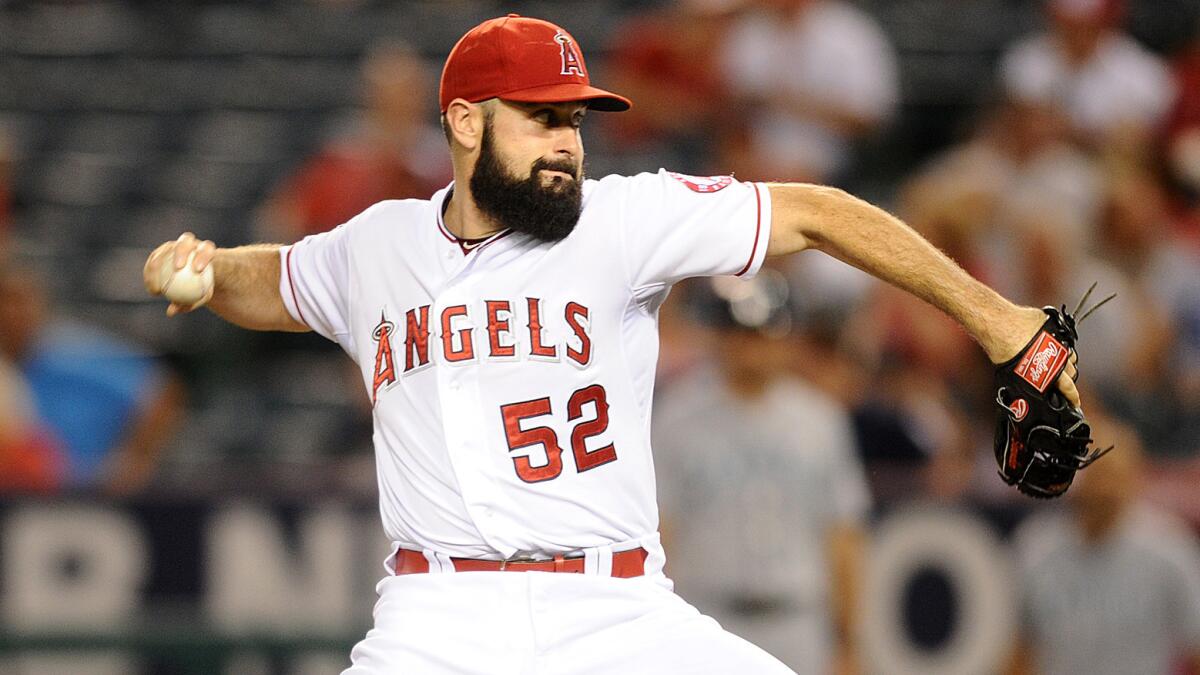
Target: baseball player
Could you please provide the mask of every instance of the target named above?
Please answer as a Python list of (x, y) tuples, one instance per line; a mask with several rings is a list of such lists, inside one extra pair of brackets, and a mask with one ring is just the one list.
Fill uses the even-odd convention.
[[(717, 278), (684, 288), (684, 301), (694, 317), (716, 333), (717, 343), (708, 361), (661, 392), (655, 411), (651, 438), (660, 479), (658, 494), (664, 545), (671, 551), (667, 569), (679, 594), (728, 629), (764, 648), (800, 675), (857, 672), (854, 629), (863, 535), (870, 499), (848, 412), (841, 404), (787, 371), (797, 333), (791, 331), (794, 304), (789, 301), (787, 281), (775, 270), (765, 269), (754, 279)], [(758, 561), (753, 567), (743, 564), (748, 557)]]
[[(649, 438), (651, 397), (657, 352), (656, 313), (674, 282), (695, 275), (755, 275), (765, 256), (820, 249), (916, 294), (956, 317), (997, 363), (1019, 352), (1046, 320), (1041, 310), (1014, 305), (978, 282), (891, 215), (838, 190), (814, 185), (745, 183), (728, 176), (694, 177), (667, 172), (584, 180), (580, 126), (591, 111), (625, 111), (629, 100), (591, 85), (581, 49), (568, 32), (546, 21), (512, 15), (483, 22), (463, 36), (446, 59), (439, 97), (456, 180), (427, 200), (382, 201), (343, 225), (290, 246), (261, 245), (224, 249), (186, 234), (157, 248), (146, 262), (145, 285), (157, 294), (160, 264), (214, 269), (215, 287), (193, 306), (168, 306), (169, 316), (204, 304), (234, 324), (260, 330), (315, 331), (336, 342), (358, 363), (372, 405), (382, 521), (394, 547), (378, 590), (374, 627), (352, 651), (350, 673), (541, 673), (561, 675), (616, 673), (789, 673), (776, 658), (721, 629), (673, 593), (663, 570)], [(1078, 405), (1071, 367), (1057, 385)]]

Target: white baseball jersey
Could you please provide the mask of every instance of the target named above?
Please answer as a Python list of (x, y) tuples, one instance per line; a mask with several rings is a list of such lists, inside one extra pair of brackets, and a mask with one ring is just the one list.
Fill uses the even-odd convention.
[(584, 182), (582, 215), (572, 235), (555, 244), (506, 230), (472, 246), (455, 239), (441, 219), (452, 185), (429, 200), (383, 201), (331, 232), (311, 236), (282, 251), (281, 295), (293, 317), (340, 345), (359, 364), (374, 407), (374, 433), (382, 518), (387, 536), (397, 545), (455, 556), (498, 559), (533, 553), (564, 553), (597, 547), (657, 547), (658, 520), (649, 437), (651, 397), (658, 349), (657, 310), (674, 282), (693, 275), (754, 275), (764, 258), (769, 233), (770, 203), (767, 187), (723, 177), (698, 178), (663, 171), (631, 177), (613, 176)]

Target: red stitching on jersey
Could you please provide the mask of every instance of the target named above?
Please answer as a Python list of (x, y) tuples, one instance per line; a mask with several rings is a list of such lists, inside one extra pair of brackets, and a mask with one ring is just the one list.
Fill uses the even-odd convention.
[[(459, 246), (465, 256), (482, 249), (494, 242), (512, 233), (512, 230), (506, 230), (502, 232), (480, 239), (460, 239), (456, 237), (455, 241)], [(467, 242), (474, 242), (473, 246), (468, 247)]]
[(295, 305), (301, 322), (308, 326), (307, 322), (303, 315), (303, 313), (297, 298), (294, 282), (292, 277), (291, 258), (294, 247), (289, 247), (286, 258), (286, 266), (287, 276), (293, 299)]
[(463, 246), (465, 242), (476, 241), (459, 238), (449, 231), (444, 222), (441, 209), (438, 208), (436, 222), (440, 233), (450, 242), (458, 245), (464, 256), (483, 248), (495, 241), (504, 237), (511, 233), (513, 230), (507, 230), (496, 235), (492, 235), (490, 239), (485, 238), (485, 240), (472, 247)]
[(437, 214), (436, 221), (438, 228), (442, 235), (452, 243), (458, 243), (458, 239), (452, 235), (444, 225), (442, 213), (442, 205), (439, 205), (437, 209), (436, 208)]
[(758, 184), (751, 184), (755, 192), (757, 216), (756, 214), (756, 229), (754, 241), (750, 257), (744, 268), (735, 275), (740, 277), (748, 271), (754, 262), (761, 234), (761, 217), (762, 213), (761, 204), (761, 197), (759, 191)]
[(490, 239), (477, 246), (473, 250), (478, 250), (482, 249), (499, 240), (509, 235), (514, 231), (510, 230), (506, 230), (494, 236)]

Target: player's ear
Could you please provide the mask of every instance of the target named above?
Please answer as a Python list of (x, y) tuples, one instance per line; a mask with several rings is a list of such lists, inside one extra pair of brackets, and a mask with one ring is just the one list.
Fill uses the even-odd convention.
[(481, 143), (485, 121), (484, 109), (481, 105), (473, 104), (463, 99), (455, 99), (448, 105), (445, 115), (445, 122), (450, 138), (468, 151), (474, 150)]

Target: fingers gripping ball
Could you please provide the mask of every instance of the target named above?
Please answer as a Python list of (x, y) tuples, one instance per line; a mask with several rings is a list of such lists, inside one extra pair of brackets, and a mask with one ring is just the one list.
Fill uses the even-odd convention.
[(175, 304), (185, 307), (191, 307), (208, 299), (214, 284), (213, 265), (209, 265), (200, 273), (194, 272), (193, 265), (195, 250), (188, 257), (184, 267), (176, 270), (172, 256), (165, 256), (160, 266), (158, 279), (162, 295)]
[(994, 442), (995, 455), (1001, 478), (1024, 494), (1039, 498), (1057, 497), (1067, 492), (1077, 471), (1086, 467), (1110, 449), (1090, 450), (1091, 430), (1081, 409), (1074, 407), (1054, 388), (1054, 384), (1066, 366), (1078, 337), (1075, 318), (1064, 308), (1045, 307), (1047, 319), (1032, 340), (1012, 359), (996, 367), (996, 401), (999, 407)]

